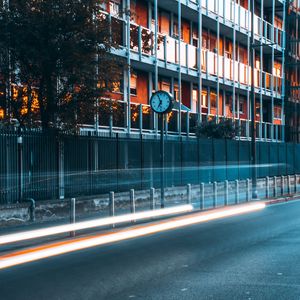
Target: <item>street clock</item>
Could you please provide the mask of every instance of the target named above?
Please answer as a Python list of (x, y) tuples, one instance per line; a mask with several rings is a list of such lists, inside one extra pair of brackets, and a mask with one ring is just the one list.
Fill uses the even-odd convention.
[(155, 112), (159, 114), (165, 114), (171, 111), (173, 107), (174, 103), (174, 99), (172, 95), (169, 93), (165, 91), (157, 91), (151, 96), (150, 103), (151, 109)]

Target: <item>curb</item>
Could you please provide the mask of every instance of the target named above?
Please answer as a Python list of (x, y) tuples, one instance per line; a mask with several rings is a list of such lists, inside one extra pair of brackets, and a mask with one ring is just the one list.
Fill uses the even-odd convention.
[(300, 200), (300, 194), (297, 194), (293, 196), (291, 195), (287, 195), (286, 197), (282, 197), (278, 198), (265, 201), (266, 206), (267, 205), (271, 205), (276, 204), (289, 202), (294, 201)]

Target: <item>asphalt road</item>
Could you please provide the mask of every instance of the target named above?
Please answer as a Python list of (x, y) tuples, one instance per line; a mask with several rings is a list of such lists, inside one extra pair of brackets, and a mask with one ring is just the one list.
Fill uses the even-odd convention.
[(132, 240), (125, 241), (31, 263), (0, 271), (0, 300), (16, 299), (29, 300), (58, 299), (159, 299), (277, 299), (300, 299), (300, 202), (292, 202), (287, 204), (271, 206), (262, 211), (174, 230)]

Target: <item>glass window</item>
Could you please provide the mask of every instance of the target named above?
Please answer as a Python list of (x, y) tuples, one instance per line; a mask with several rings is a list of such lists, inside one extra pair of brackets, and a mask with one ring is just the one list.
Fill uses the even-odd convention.
[(133, 95), (137, 95), (137, 75), (136, 73), (132, 73), (130, 83), (130, 93)]

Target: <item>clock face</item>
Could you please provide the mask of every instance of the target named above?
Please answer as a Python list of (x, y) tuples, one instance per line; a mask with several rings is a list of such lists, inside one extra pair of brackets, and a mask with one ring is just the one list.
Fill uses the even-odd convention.
[(172, 109), (173, 105), (173, 98), (171, 94), (167, 92), (163, 91), (159, 91), (155, 93), (151, 96), (150, 103), (152, 110), (156, 112), (161, 114), (169, 112)]

